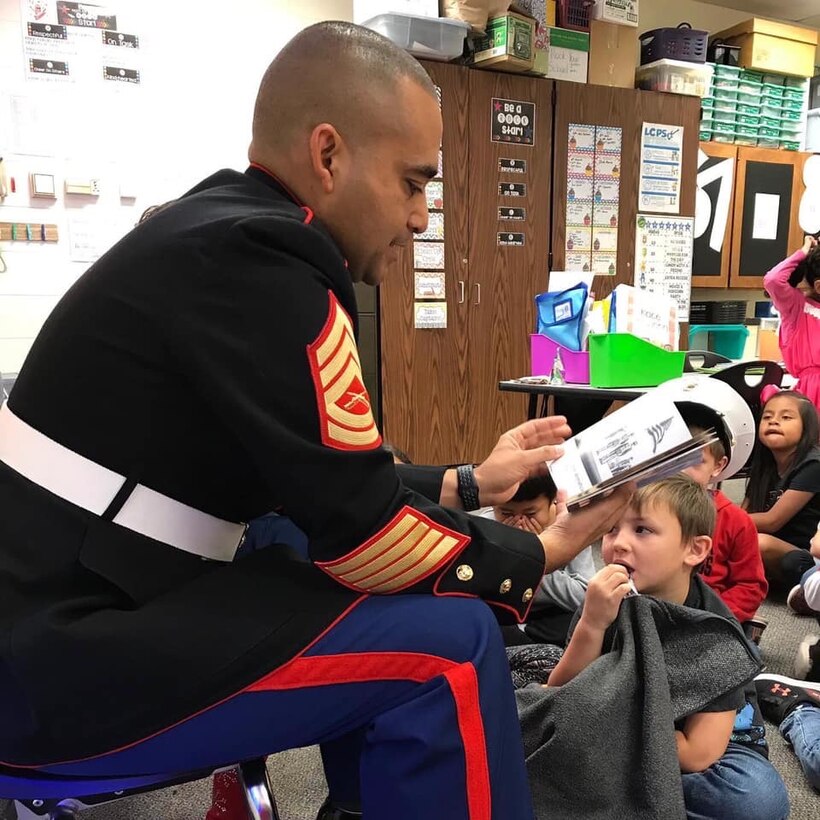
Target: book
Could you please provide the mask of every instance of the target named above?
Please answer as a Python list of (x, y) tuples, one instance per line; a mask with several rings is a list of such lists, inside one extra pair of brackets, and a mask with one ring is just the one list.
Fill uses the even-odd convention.
[(701, 462), (703, 448), (719, 439), (715, 431), (710, 429), (693, 437), (673, 401), (653, 393), (647, 393), (564, 442), (564, 454), (549, 465), (551, 475), (558, 489), (566, 491), (568, 509), (578, 509), (630, 480), (640, 486), (674, 475)]

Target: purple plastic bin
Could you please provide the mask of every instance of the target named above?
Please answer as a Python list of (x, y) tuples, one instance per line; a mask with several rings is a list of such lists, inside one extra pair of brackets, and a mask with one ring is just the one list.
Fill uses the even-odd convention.
[(551, 373), (556, 351), (559, 348), (564, 366), (564, 378), (567, 383), (582, 384), (589, 384), (590, 377), (589, 353), (572, 351), (556, 343), (546, 336), (539, 334), (531, 334), (531, 375), (547, 375)]

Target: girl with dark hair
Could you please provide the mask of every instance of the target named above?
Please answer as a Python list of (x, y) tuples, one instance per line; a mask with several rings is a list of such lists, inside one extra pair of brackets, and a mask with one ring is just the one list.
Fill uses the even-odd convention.
[(820, 407), (820, 250), (817, 239), (807, 235), (803, 247), (767, 273), (764, 279), (764, 286), (781, 317), (779, 340), (785, 363), (790, 373), (799, 379), (797, 387), (813, 402), (816, 407)]
[(816, 407), (803, 395), (794, 391), (781, 391), (772, 396), (764, 405), (758, 430), (758, 441), (753, 455), (743, 508), (749, 512), (758, 532), (759, 544), (767, 576), (770, 582), (789, 589), (798, 584), (803, 573), (815, 565), (809, 551), (810, 541), (817, 529), (820, 513), (820, 450), (818, 443), (820, 429)]

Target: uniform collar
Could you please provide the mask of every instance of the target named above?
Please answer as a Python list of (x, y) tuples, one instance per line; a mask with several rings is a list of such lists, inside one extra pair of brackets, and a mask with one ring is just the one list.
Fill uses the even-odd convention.
[(305, 224), (311, 223), (314, 218), (314, 213), (312, 209), (302, 203), (293, 191), (271, 171), (260, 164), (251, 161), (249, 168), (244, 172), (249, 176), (267, 185), (275, 190), (301, 208), (306, 213)]

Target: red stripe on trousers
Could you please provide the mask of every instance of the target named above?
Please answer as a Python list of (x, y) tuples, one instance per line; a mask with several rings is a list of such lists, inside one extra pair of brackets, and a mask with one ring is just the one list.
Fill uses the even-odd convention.
[(491, 820), (491, 794), (485, 736), (480, 706), (477, 673), (472, 663), (458, 663), (438, 656), (406, 652), (371, 652), (301, 657), (295, 659), (280, 670), (271, 673), (248, 687), (245, 693), (373, 681), (406, 680), (422, 683), (440, 675), (445, 676), (455, 703), (457, 722), (464, 749), (466, 774), (466, 786), (469, 820)]

